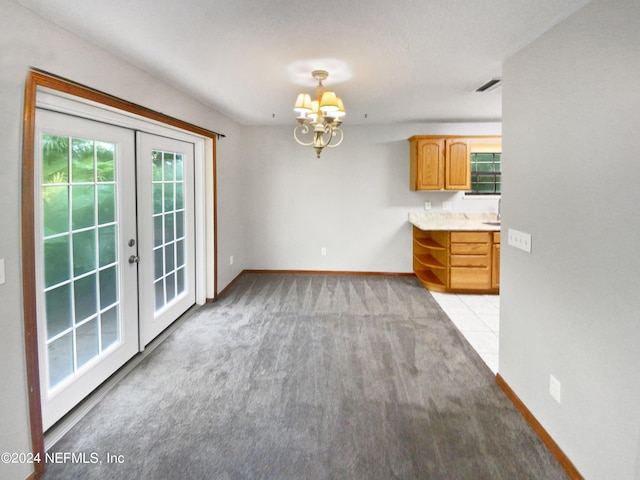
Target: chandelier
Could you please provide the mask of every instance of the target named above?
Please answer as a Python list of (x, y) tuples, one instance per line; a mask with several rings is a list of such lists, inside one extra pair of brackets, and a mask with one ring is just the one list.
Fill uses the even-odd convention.
[[(326, 91), (322, 83), (328, 76), (328, 72), (321, 70), (312, 71), (313, 78), (319, 82), (316, 88), (316, 100), (312, 101), (309, 94), (300, 93), (297, 98), (294, 109), (297, 114), (298, 125), (294, 128), (294, 138), (301, 146), (313, 146), (319, 159), (324, 147), (336, 147), (342, 143), (343, 133), (340, 127), (345, 113), (343, 102), (333, 91)], [(310, 141), (306, 142), (301, 140), (298, 135), (306, 135), (311, 133), (312, 137)], [(339, 137), (338, 141), (333, 141), (335, 137)]]

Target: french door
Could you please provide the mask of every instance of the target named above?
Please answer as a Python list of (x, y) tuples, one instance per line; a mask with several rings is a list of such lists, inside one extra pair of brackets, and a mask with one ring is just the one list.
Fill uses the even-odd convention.
[(46, 430), (104, 381), (195, 302), (193, 191), (193, 145), (69, 115), (36, 109), (36, 226), (36, 271), (38, 283), (38, 332), (43, 426)]
[(195, 292), (194, 197), (193, 193), (194, 177), (194, 155), (193, 144), (160, 136), (137, 132), (138, 165), (138, 182), (139, 234), (141, 250), (149, 261), (140, 261), (140, 297), (148, 300), (140, 303), (140, 344), (142, 349), (180, 315), (195, 303)]

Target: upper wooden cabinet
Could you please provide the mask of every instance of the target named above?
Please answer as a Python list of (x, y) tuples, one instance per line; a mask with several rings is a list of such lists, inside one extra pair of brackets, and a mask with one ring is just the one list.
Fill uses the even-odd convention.
[(464, 138), (426, 137), (417, 136), (410, 139), (410, 190), (470, 190), (470, 164), (469, 141)]
[(445, 147), (445, 140), (440, 138), (416, 138), (410, 140), (410, 158), (411, 190), (440, 190), (444, 189)]
[(501, 152), (501, 137), (473, 136), (461, 137), (455, 136), (414, 136), (409, 139), (410, 145), (410, 190), (471, 190), (471, 173), (470, 156), (472, 152)]
[(471, 190), (471, 175), (470, 156), (469, 141), (466, 139), (445, 139), (445, 179), (444, 190)]

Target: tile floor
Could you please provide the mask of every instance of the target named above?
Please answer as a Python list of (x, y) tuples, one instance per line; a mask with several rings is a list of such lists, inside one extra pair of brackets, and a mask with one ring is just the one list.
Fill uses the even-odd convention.
[(499, 322), (500, 302), (499, 295), (483, 295), (447, 294), (431, 292), (434, 298), (449, 317), (494, 373), (498, 373), (499, 343)]

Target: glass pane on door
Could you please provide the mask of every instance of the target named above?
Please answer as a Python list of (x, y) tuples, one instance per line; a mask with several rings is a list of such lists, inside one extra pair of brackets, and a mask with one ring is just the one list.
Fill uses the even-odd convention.
[(154, 275), (155, 311), (161, 310), (185, 291), (184, 273), (186, 266), (185, 259), (183, 254), (186, 229), (185, 225), (184, 174), (184, 160), (183, 153), (158, 150), (152, 150), (153, 214)]
[(42, 238), (44, 265), (44, 290), (46, 337), (46, 350), (48, 370), (48, 389), (52, 390), (97, 358), (120, 340), (119, 298), (118, 287), (119, 269), (117, 241), (118, 235), (117, 212), (115, 144), (88, 139), (46, 134), (41, 137), (42, 155)]
[(140, 255), (139, 266), (140, 318), (140, 342), (141, 348), (147, 345), (195, 303), (196, 280), (195, 239), (195, 208), (194, 143), (138, 131), (136, 137), (137, 163), (136, 176), (138, 196), (138, 232)]

